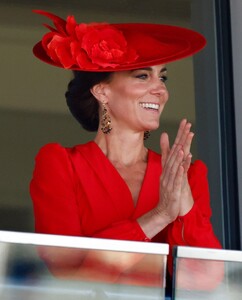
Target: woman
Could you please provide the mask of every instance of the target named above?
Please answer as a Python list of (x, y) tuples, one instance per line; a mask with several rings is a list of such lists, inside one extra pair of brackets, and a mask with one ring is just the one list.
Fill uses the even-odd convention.
[[(52, 14), (41, 11), (35, 11), (52, 19), (56, 28), (46, 25), (50, 30), (34, 48), (34, 54), (43, 61), (56, 66), (74, 70), (74, 79), (70, 82), (66, 96), (68, 105), (72, 113), (85, 129), (97, 132), (95, 139), (85, 144), (66, 149), (58, 144), (48, 144), (41, 149), (36, 159), (36, 165), (30, 189), (33, 200), (37, 232), (44, 233), (130, 240), (139, 241), (168, 243), (171, 247), (175, 245), (184, 245), (219, 248), (220, 244), (214, 234), (210, 220), (211, 212), (210, 208), (206, 166), (199, 160), (191, 164), (192, 156), (190, 152), (192, 140), (194, 135), (191, 131), (191, 124), (185, 119), (181, 121), (174, 144), (170, 147), (168, 135), (163, 133), (160, 139), (161, 154), (157, 154), (144, 146), (144, 138), (149, 132), (158, 128), (160, 116), (168, 99), (168, 92), (165, 84), (167, 77), (166, 63), (191, 55), (202, 49), (206, 41), (200, 34), (183, 28), (163, 25), (147, 24), (77, 24), (73, 16), (69, 16), (66, 21)], [(48, 261), (49, 253), (44, 256)]]

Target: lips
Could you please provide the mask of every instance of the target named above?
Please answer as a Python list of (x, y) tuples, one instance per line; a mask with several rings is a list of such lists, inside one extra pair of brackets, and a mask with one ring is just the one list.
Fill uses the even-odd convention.
[(156, 111), (159, 110), (160, 105), (155, 103), (150, 103), (146, 102), (148, 103), (143, 102), (138, 104), (142, 107), (142, 108), (156, 110)]

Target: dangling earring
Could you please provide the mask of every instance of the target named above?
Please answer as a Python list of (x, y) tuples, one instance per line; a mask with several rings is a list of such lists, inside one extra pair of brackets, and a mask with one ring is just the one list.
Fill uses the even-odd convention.
[(106, 103), (102, 103), (103, 107), (101, 115), (101, 129), (104, 134), (106, 134), (110, 133), (112, 129), (111, 124), (111, 120), (110, 116), (107, 111), (105, 104)]
[(150, 131), (145, 131), (144, 134), (144, 138), (142, 139), (147, 140), (148, 139), (150, 135)]

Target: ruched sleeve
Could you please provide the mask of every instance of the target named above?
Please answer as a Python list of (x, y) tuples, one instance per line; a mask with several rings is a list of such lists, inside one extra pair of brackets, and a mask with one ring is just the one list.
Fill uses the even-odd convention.
[(41, 148), (41, 149), (36, 157), (35, 167), (30, 185), (30, 192), (33, 204), (35, 219), (35, 229), (37, 233), (59, 234), (64, 235), (78, 236), (82, 235), (77, 206), (76, 195), (75, 191), (76, 189), (75, 179), (73, 175), (73, 168), (66, 149), (59, 145), (60, 144), (48, 144)]

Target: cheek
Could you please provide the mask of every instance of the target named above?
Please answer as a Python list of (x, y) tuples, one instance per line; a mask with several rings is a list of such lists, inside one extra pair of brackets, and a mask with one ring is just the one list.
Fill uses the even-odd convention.
[(114, 101), (119, 99), (126, 98), (127, 93), (125, 87), (121, 85), (116, 84), (116, 85), (113, 86), (112, 84), (108, 90), (107, 95), (110, 102)]
[(110, 91), (109, 95), (108, 96), (109, 100), (109, 104), (113, 106), (114, 105), (116, 106), (132, 104), (135, 100), (139, 98), (141, 93), (140, 92), (139, 90), (137, 91), (134, 89), (127, 88), (123, 86), (121, 87), (115, 88), (115, 90)]
[(165, 105), (169, 99), (169, 93), (167, 89), (164, 91), (164, 92), (162, 101)]

